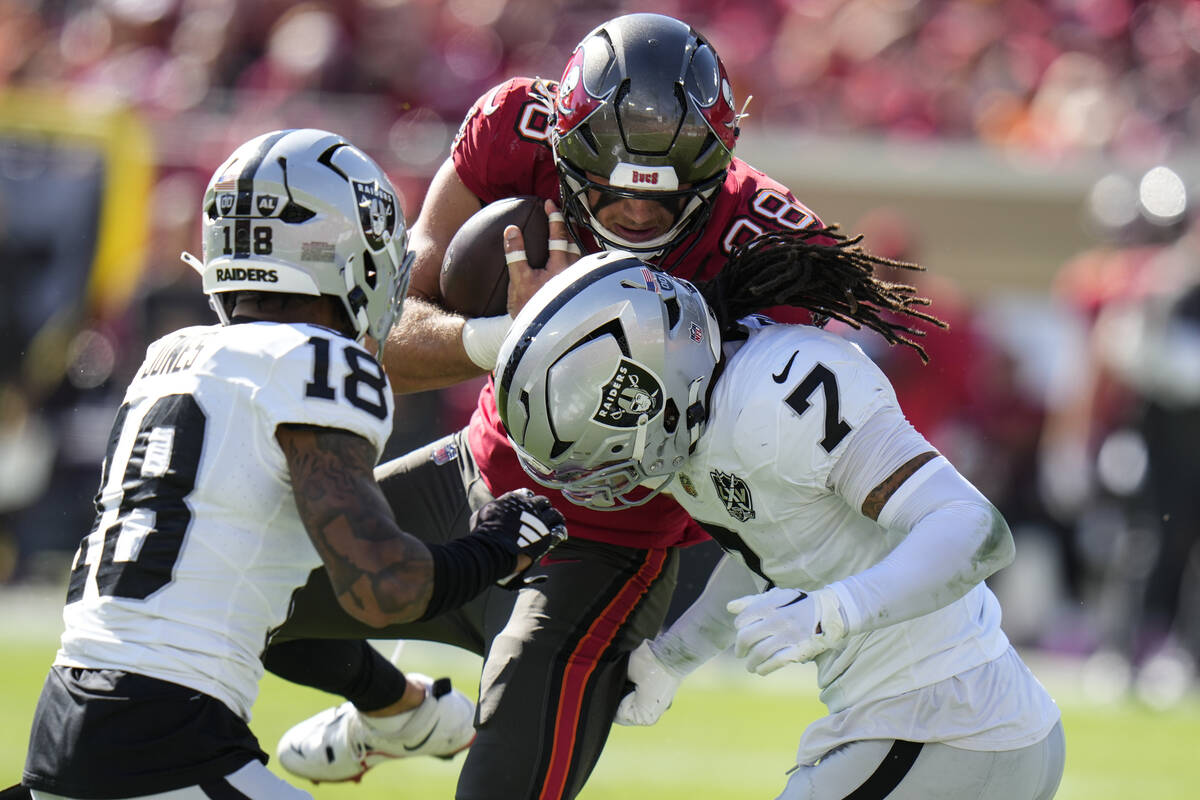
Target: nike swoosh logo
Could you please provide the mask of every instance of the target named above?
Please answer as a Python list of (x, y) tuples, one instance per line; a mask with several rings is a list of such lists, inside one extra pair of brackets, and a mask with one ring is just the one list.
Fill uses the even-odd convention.
[(412, 746), (405, 744), (404, 749), (409, 752), (417, 750), (426, 744), (436, 729), (437, 725), (435, 724), (429, 731), (424, 738)]
[(773, 379), (776, 383), (781, 384), (785, 382), (787, 378), (795, 358), (798, 354), (798, 350), (796, 350), (789, 359), (782, 371), (780, 373), (771, 375)]
[(495, 102), (499, 93), (500, 93), (501, 87), (497, 87), (495, 90), (488, 94), (485, 99), (481, 110), (484, 115), (490, 115), (496, 111), (500, 106)]

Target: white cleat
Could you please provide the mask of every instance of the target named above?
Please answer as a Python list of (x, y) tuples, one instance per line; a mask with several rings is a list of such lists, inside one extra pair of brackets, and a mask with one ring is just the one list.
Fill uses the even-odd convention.
[(288, 772), (316, 783), (329, 782), (359, 781), (367, 770), (387, 760), (427, 755), (448, 759), (470, 746), (475, 736), (473, 723), (475, 710), (472, 700), (452, 687), (449, 678), (433, 679), (421, 674), (406, 673), (407, 677), (425, 685), (426, 697), (420, 705), (388, 720), (406, 719), (397, 733), (381, 732), (349, 702), (326, 710), (295, 725), (282, 736), (277, 748), (277, 758)]

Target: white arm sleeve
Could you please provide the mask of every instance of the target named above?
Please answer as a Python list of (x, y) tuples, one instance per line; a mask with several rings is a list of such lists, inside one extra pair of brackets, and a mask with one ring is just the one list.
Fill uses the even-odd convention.
[(1014, 549), (1010, 530), (1000, 513), (941, 456), (920, 467), (887, 501), (878, 521), (887, 528), (907, 531), (907, 535), (884, 559), (866, 570), (830, 585), (837, 595), (845, 615), (848, 635), (872, 630), (930, 613), (960, 598), (995, 571), (1011, 563)]
[(650, 644), (651, 650), (661, 663), (682, 678), (731, 645), (736, 634), (733, 624), (733, 616), (725, 609), (728, 602), (739, 597), (764, 591), (765, 582), (736, 560), (725, 554), (713, 571), (703, 592), (669, 629), (659, 634)]
[(907, 420), (898, 406), (890, 403), (880, 408), (862, 424), (830, 471), (828, 482), (853, 508), (860, 509), (869, 493), (900, 467), (916, 456), (936, 450)]

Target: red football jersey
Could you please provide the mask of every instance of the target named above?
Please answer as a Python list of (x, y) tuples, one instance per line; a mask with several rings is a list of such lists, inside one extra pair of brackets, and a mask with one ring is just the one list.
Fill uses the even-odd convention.
[[(555, 83), (515, 77), (486, 93), (469, 111), (451, 147), (458, 178), (485, 203), (518, 195), (534, 195), (561, 203), (559, 181), (549, 141), (551, 106)], [(645, 505), (616, 512), (602, 512), (578, 506), (532, 480), (521, 467), (505, 433), (496, 408), (493, 384), (489, 379), (469, 424), (468, 441), (484, 480), (495, 495), (524, 486), (547, 495), (566, 518), (569, 536), (637, 548), (690, 544), (708, 537), (672, 499), (660, 495)], [(798, 229), (821, 225), (820, 220), (783, 185), (734, 157), (723, 186), (714, 199), (711, 214), (701, 231), (683, 244), (665, 258), (672, 273), (689, 280), (709, 279), (723, 267), (733, 247), (767, 230)], [(767, 313), (784, 321), (808, 321), (808, 313), (792, 308)], [(688, 253), (677, 263), (673, 262), (684, 249)]]

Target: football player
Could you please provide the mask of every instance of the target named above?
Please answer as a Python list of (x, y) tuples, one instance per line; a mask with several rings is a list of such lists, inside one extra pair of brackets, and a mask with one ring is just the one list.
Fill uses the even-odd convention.
[[(576, 258), (571, 249), (593, 252), (612, 247), (633, 251), (661, 270), (699, 280), (719, 273), (734, 246), (764, 232), (820, 229), (820, 220), (785, 187), (733, 155), (740, 117), (726, 72), (712, 44), (682, 21), (655, 14), (631, 14), (608, 21), (587, 35), (569, 58), (560, 82), (515, 77), (486, 93), (468, 112), (447, 159), (436, 173), (413, 230), (414, 270), (409, 300), (383, 361), (397, 391), (416, 391), (449, 385), (490, 371), (512, 316), (466, 319), (440, 307), (439, 273), (447, 244), (463, 222), (487, 203), (511, 196), (534, 195), (551, 202), (550, 260), (545, 270), (532, 270), (520, 259), (510, 265), (509, 311), (517, 311), (541, 284)], [(467, 754), (456, 792), (459, 798), (574, 798), (597, 762), (626, 682), (621, 657), (660, 629), (672, 600), (682, 547), (709, 539), (674, 500), (661, 496), (616, 514), (574, 505), (552, 494), (553, 503), (567, 516), (572, 539), (537, 569), (541, 584), (517, 595), (490, 591), (458, 613), (420, 626), (395, 626), (373, 633), (342, 615), (319, 574), (297, 599), (296, 611), (281, 632), (281, 648), (268, 650), (267, 668), (281, 677), (343, 694), (350, 702), (294, 727), (278, 744), (279, 761), (294, 774), (322, 781), (346, 780), (403, 749), (378, 728), (389, 709), (380, 690), (364, 698), (365, 688), (394, 677), (395, 669), (364, 642), (316, 642), (304, 637), (418, 637), (457, 644), (486, 656), (481, 682), (476, 739)], [(498, 492), (535, 485), (521, 469), (497, 413), (490, 380), (467, 428), (381, 467), (380, 482), (402, 526), (440, 541), (460, 535), (472, 509)], [(328, 677), (344, 662), (363, 666), (340, 681)], [(827, 297), (841, 297), (836, 275), (831, 273)]]
[[(615, 253), (589, 256), (550, 281), (520, 312), (499, 354), (495, 378), (498, 409), (524, 467), (533, 478), (583, 506), (601, 509), (641, 502), (644, 489), (673, 496), (727, 551), (700, 598), (667, 630), (636, 647), (627, 664), (633, 691), (619, 702), (617, 722), (652, 725), (668, 706), (681, 679), (730, 645), (749, 671), (763, 676), (793, 663), (813, 662), (828, 715), (807, 727), (781, 800), (858, 797), (1046, 800), (1054, 795), (1064, 767), (1064, 741), (1058, 708), (1009, 643), (1000, 626), (1001, 608), (983, 580), (1012, 561), (1015, 545), (1000, 513), (908, 423), (885, 376), (856, 345), (813, 326), (777, 324), (756, 316), (734, 319), (773, 294), (738, 293), (761, 267), (777, 270), (776, 244), (764, 242), (735, 255), (725, 273), (742, 275), (708, 286), (717, 313), (690, 282), (651, 272), (636, 257)], [(774, 274), (787, 291), (803, 295), (804, 271)]]
[[(23, 779), (35, 798), (309, 798), (271, 773), (248, 723), (262, 669), (261, 656), (271, 631), (285, 619), (293, 591), (322, 564), (341, 608), (367, 626), (428, 618), (462, 603), (491, 583), (523, 581), (523, 571), (563, 536), (562, 519), (546, 499), (521, 490), (481, 507), (469, 535), (450, 545), (425, 544), (398, 527), (371, 472), (392, 429), (392, 388), (371, 349), (384, 341), (401, 308), (410, 270), (405, 221), (389, 179), (371, 159), (338, 135), (312, 129), (266, 133), (240, 146), (213, 175), (203, 199), (203, 261), (184, 256), (200, 272), (220, 325), (183, 328), (151, 344), (117, 414), (102, 469), (95, 524), (76, 551), (64, 611), (65, 632), (36, 709)], [(471, 742), (473, 703), (446, 683), (409, 675), (417, 690), (400, 720), (399, 736), (436, 751), (460, 749)]]

